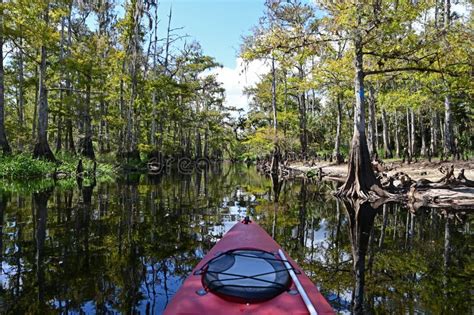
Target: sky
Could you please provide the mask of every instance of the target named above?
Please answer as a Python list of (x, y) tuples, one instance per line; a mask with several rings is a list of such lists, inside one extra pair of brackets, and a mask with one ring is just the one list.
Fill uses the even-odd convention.
[(250, 34), (252, 27), (258, 24), (259, 19), (264, 13), (264, 0), (160, 0), (159, 5), (160, 25), (164, 35), (167, 25), (167, 17), (172, 7), (172, 15), (171, 28), (184, 27), (176, 33), (188, 34), (187, 41), (197, 40), (200, 44), (205, 54), (213, 57), (224, 66), (213, 71), (226, 90), (226, 105), (248, 110), (247, 99), (242, 93), (245, 86), (250, 86), (256, 83), (260, 75), (268, 71), (268, 66), (261, 62), (255, 61), (245, 66), (238, 56), (239, 47), (242, 42), (242, 36)]
[(166, 28), (168, 14), (171, 6), (173, 11), (172, 18), (172, 27), (184, 27), (179, 32), (189, 35), (188, 39), (195, 39), (200, 42), (205, 54), (215, 57), (217, 61), (228, 67), (236, 67), (236, 58), (241, 42), (242, 35), (249, 34), (252, 27), (258, 23), (259, 18), (263, 15), (264, 5), (264, 0), (161, 0), (159, 3), (159, 12), (162, 30)]

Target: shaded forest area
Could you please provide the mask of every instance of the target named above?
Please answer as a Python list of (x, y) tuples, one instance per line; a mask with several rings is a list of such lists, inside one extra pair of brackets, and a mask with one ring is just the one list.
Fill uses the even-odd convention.
[(315, 6), (298, 0), (292, 1), (267, 1), (265, 14), (251, 36), (246, 37), (242, 49), (242, 56), (247, 60), (266, 60), (271, 66), (271, 71), (255, 86), (246, 90), (251, 99), (251, 112), (241, 122), (247, 132), (244, 142), (250, 147), (251, 158), (266, 155), (262, 168), (273, 175), (281, 175), (283, 167), (295, 160), (313, 160), (317, 157), (334, 160), (339, 163), (348, 161), (349, 171), (338, 195), (366, 199), (372, 196), (391, 197), (388, 193), (396, 191), (382, 185), (373, 168), (372, 161), (397, 158), (409, 163), (420, 158), (445, 160), (452, 159), (467, 159), (473, 148), (472, 64), (472, 3), (460, 1), (375, 1), (315, 1)]
[[(223, 106), (224, 90), (210, 70), (220, 66), (212, 57), (204, 55), (198, 42), (186, 42), (186, 36), (172, 26), (172, 10), (167, 17), (158, 16), (158, 2), (135, 0), (127, 1), (36, 1), (12, 1), (0, 3), (0, 46), (3, 50), (0, 72), (0, 148), (4, 154), (26, 152), (31, 152), (33, 157), (54, 161), (60, 152), (96, 159), (97, 155), (114, 154), (121, 163), (132, 165), (149, 156), (178, 156), (223, 158), (222, 144), (233, 134), (224, 121), (230, 112)], [(166, 29), (165, 38), (161, 38), (159, 28)]]
[(243, 38), (240, 57), (247, 62), (259, 61), (267, 64), (271, 70), (255, 85), (247, 88), (250, 110), (245, 114), (225, 103), (225, 91), (212, 70), (220, 66), (213, 57), (204, 55), (198, 42), (186, 42), (186, 36), (172, 24), (172, 11), (166, 16), (158, 16), (158, 1), (144, 0), (116, 1), (21, 1), (0, 2), (0, 46), (2, 50), (0, 73), (0, 147), (4, 154), (26, 152), (37, 158), (55, 161), (65, 153), (95, 160), (97, 156), (114, 157), (123, 165), (136, 165), (143, 161), (180, 158), (222, 160), (268, 160), (271, 175), (277, 175), (282, 164), (292, 160), (309, 160), (323, 157), (349, 163), (348, 177), (340, 191), (341, 195), (366, 198), (370, 195), (388, 196), (372, 168), (372, 160), (398, 158), (409, 162), (418, 158), (467, 159), (473, 148), (472, 72), (472, 2), (443, 0), (409, 2), (376, 0), (372, 2), (276, 0), (266, 0), (264, 14), (249, 36)]

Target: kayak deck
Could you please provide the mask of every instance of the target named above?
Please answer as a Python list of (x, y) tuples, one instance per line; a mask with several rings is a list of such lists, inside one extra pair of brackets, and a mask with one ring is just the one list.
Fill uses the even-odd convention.
[[(212, 293), (202, 295), (196, 294), (203, 291), (202, 276), (194, 273), (201, 268), (209, 261), (221, 253), (235, 249), (250, 248), (275, 253), (282, 248), (259, 226), (253, 222), (246, 224), (239, 222), (230, 230), (223, 237), (210, 251), (195, 268), (192, 273), (184, 282), (165, 310), (165, 314), (288, 314), (309, 314), (300, 294), (291, 294), (285, 291), (271, 300), (255, 303), (239, 303), (231, 302)], [(295, 269), (298, 278), (314, 306), (318, 314), (335, 314), (330, 305), (296, 263), (285, 253), (288, 261)], [(297, 290), (293, 282), (290, 289)]]

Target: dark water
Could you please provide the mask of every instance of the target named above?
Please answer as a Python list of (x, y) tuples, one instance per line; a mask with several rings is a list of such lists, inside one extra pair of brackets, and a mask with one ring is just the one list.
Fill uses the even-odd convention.
[(248, 213), (272, 235), (306, 271), (334, 307), (341, 313), (467, 314), (472, 311), (473, 248), (472, 217), (464, 213), (426, 209), (413, 213), (397, 204), (386, 205), (376, 209), (366, 204), (359, 205), (335, 200), (329, 193), (333, 189), (329, 184), (317, 185), (296, 181), (273, 185), (271, 181), (258, 175), (253, 168), (224, 166), (210, 171), (187, 176), (169, 175), (152, 179), (145, 176), (131, 176), (106, 184), (83, 183), (83, 187), (59, 188), (38, 192), (0, 192), (1, 271), (0, 276), (0, 313), (20, 314), (27, 313), (161, 313), (193, 267), (233, 223)]

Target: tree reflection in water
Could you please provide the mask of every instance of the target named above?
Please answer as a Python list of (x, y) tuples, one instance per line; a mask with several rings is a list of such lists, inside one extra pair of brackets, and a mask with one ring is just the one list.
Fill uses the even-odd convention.
[(227, 229), (242, 216), (250, 213), (302, 266), (337, 310), (344, 313), (416, 313), (467, 313), (470, 309), (469, 281), (472, 277), (472, 260), (469, 247), (472, 242), (472, 234), (469, 228), (469, 214), (426, 209), (413, 213), (398, 205), (389, 204), (375, 210), (368, 204), (355, 204), (331, 198), (332, 186), (303, 181), (283, 182), (262, 177), (251, 167), (219, 167), (211, 165), (200, 172), (187, 175), (168, 174), (155, 177), (129, 175), (110, 183), (97, 183), (85, 180), (73, 188), (57, 188), (53, 191), (0, 193), (0, 258), (1, 262), (0, 313), (106, 313), (110, 312), (160, 314), (191, 270)]
[(373, 233), (374, 219), (376, 215), (376, 210), (372, 208), (369, 202), (362, 202), (359, 200), (344, 200), (344, 202), (349, 220), (349, 231), (352, 254), (353, 266), (355, 278), (355, 287), (353, 291), (353, 298), (352, 302), (354, 314), (364, 314), (364, 299), (365, 281), (366, 257), (369, 244), (369, 239), (373, 238)]

